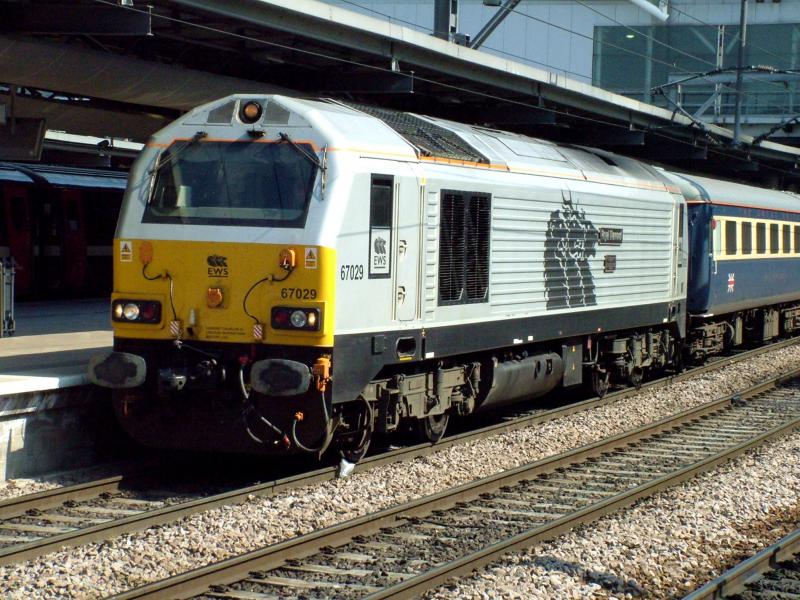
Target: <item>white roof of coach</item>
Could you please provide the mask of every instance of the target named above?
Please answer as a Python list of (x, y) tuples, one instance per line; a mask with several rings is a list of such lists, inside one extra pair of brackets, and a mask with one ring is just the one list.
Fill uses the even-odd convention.
[(701, 199), (712, 204), (731, 205), (769, 210), (775, 210), (800, 212), (800, 195), (791, 192), (779, 191), (699, 176), (674, 173), (669, 174), (674, 178), (681, 178), (691, 183), (699, 190)]

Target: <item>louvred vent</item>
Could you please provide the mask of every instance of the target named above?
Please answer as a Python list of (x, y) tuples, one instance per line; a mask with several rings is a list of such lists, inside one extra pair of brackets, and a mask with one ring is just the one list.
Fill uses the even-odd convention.
[(463, 196), (451, 193), (443, 193), (440, 218), (439, 261), (439, 291), (440, 301), (447, 302), (459, 302), (463, 293), (463, 275), (465, 263), (464, 216), (464, 201)]
[(466, 276), (466, 283), (467, 299), (471, 301), (479, 301), (484, 299), (488, 290), (489, 274), (489, 245), (491, 214), (490, 203), (490, 197), (473, 195), (467, 207), (466, 234), (467, 255)]
[(481, 302), (488, 300), (491, 215), (491, 199), (489, 195), (465, 192), (443, 191), (441, 201), (439, 251), (439, 305)]

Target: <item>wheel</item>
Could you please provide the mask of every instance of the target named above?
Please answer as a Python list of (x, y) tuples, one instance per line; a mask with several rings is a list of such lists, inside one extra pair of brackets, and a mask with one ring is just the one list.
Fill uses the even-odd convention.
[(643, 381), (643, 370), (635, 366), (631, 371), (628, 378), (630, 385), (636, 389), (640, 389), (642, 385)]
[(449, 421), (449, 414), (441, 414), (417, 420), (416, 425), (418, 434), (420, 441), (425, 442), (436, 443), (442, 439)]
[(371, 441), (371, 435), (362, 443), (361, 448), (341, 449), (341, 457), (351, 463), (357, 463), (365, 456), (369, 448)]
[(362, 428), (360, 435), (357, 435), (355, 439), (351, 439), (341, 445), (340, 450), (341, 456), (347, 461), (354, 464), (361, 460), (366, 454), (370, 446), (374, 430), (374, 426), (372, 411), (360, 418), (360, 424)]
[(592, 370), (592, 391), (600, 398), (605, 397), (610, 385), (610, 373), (607, 371), (602, 371), (598, 369)]

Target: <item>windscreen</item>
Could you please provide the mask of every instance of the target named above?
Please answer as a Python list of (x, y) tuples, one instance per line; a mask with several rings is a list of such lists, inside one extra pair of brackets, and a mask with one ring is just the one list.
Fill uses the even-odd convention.
[(316, 167), (309, 158), (315, 154), (309, 144), (245, 142), (214, 142), (190, 141), (173, 143), (158, 159), (152, 193), (144, 214), (143, 222), (164, 223), (261, 226), (299, 228), (304, 226), (314, 182)]

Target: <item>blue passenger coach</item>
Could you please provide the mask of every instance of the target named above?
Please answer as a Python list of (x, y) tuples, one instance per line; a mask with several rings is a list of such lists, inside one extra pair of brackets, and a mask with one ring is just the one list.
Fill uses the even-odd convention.
[(800, 298), (800, 195), (758, 188), (696, 176), (673, 175), (687, 200), (689, 223), (689, 273), (687, 306), (695, 334), (692, 349), (696, 359), (717, 350), (719, 346), (767, 340), (798, 328), (798, 309), (795, 305)]

